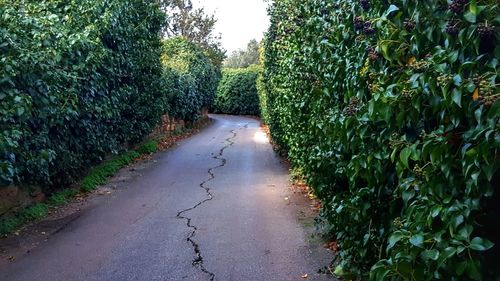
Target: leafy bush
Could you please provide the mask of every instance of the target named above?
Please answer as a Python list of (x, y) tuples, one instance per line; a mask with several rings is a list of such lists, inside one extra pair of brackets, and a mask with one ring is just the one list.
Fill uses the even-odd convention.
[(0, 80), (0, 186), (12, 184), (34, 184), (46, 187), (62, 186), (76, 181), (86, 168), (101, 162), (106, 155), (119, 152), (140, 141), (153, 130), (162, 115), (168, 113), (175, 117), (189, 121), (197, 119), (202, 107), (208, 107), (212, 104), (220, 74), (219, 68), (213, 65), (200, 48), (182, 38), (169, 39), (164, 44), (161, 39), (165, 16), (160, 7), (160, 1), (108, 0), (70, 2), (64, 1), (0, 0), (1, 75)]
[(162, 60), (164, 67), (164, 74), (169, 82), (168, 86), (171, 92), (171, 113), (173, 117), (190, 121), (196, 120), (199, 116), (201, 109), (211, 107), (213, 102), (218, 83), (220, 79), (220, 68), (215, 66), (207, 56), (203, 52), (203, 50), (193, 43), (182, 37), (175, 37), (164, 41)]
[(500, 147), (498, 85), (497, 75), (500, 52), (498, 41), (498, 6), (496, 1), (429, 1), (276, 0), (270, 8), (271, 26), (266, 36), (264, 51), (264, 69), (259, 86), (264, 115), (275, 141), (287, 150), (291, 162), (301, 170), (324, 204), (322, 215), (325, 229), (340, 244), (336, 273), (348, 279), (376, 280), (498, 280), (493, 263), (498, 260), (498, 245), (500, 235), (493, 211), (500, 201), (492, 199), (499, 179), (498, 151)]
[(225, 69), (223, 72), (223, 76), (217, 90), (214, 106), (214, 112), (219, 113), (242, 115), (259, 115), (259, 100), (256, 85), (256, 80), (258, 76), (259, 70), (257, 67), (249, 67), (251, 68), (237, 69)]
[(123, 149), (124, 144), (138, 142), (151, 131), (167, 107), (167, 99), (163, 89), (162, 68), (160, 58), (162, 50), (160, 31), (165, 18), (156, 1), (111, 1), (99, 0), (67, 1), (1, 0), (0, 11), (1, 64), (0, 89), (0, 171), (1, 185), (7, 185), (13, 182), (46, 185), (66, 184), (74, 181), (85, 168), (102, 160), (105, 155)]

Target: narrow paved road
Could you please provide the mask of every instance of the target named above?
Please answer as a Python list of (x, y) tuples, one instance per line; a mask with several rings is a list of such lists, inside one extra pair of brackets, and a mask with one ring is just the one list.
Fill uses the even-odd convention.
[(80, 217), (55, 234), (45, 243), (8, 265), (0, 267), (0, 280), (5, 281), (84, 281), (171, 280), (175, 281), (188, 280), (252, 281), (269, 280), (329, 280), (326, 276), (317, 274), (317, 270), (328, 262), (329, 256), (322, 248), (312, 245), (304, 226), (297, 218), (297, 210), (284, 199), (288, 193), (289, 177), (286, 169), (275, 154), (256, 120), (249, 118), (214, 115), (215, 122), (200, 133), (184, 141), (169, 151), (154, 156), (155, 164), (143, 171), (142, 176), (128, 182), (106, 199), (98, 201), (84, 210)]

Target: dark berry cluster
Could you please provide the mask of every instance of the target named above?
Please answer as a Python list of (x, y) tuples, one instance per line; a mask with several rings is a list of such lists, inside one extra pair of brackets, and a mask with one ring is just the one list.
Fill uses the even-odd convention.
[(415, 29), (416, 25), (415, 21), (411, 20), (405, 20), (404, 22), (404, 26), (406, 30), (406, 31), (411, 32)]
[(475, 75), (473, 80), (476, 85), (478, 88), (478, 95), (477, 99), (483, 104), (488, 107), (491, 106), (499, 100), (500, 96), (495, 94), (495, 85), (494, 85), (487, 80), (478, 76), (479, 75)]
[(469, 1), (470, 0), (453, 0), (451, 4), (449, 6), (450, 11), (451, 11), (456, 14), (459, 14), (463, 12), (464, 10), (465, 5), (467, 5)]
[(459, 30), (457, 22), (453, 21), (449, 21), (445, 29), (445, 32), (450, 35), (453, 36), (457, 36), (459, 32)]
[(479, 85), (480, 81), (481, 81), (481, 77), (477, 74), (474, 74), (473, 79), (472, 77), (472, 81), (473, 81), (475, 85)]
[(354, 116), (359, 110), (359, 106), (360, 100), (357, 98), (352, 98), (348, 105), (344, 110), (344, 114), (348, 116)]
[(354, 22), (354, 26), (356, 30), (362, 30), (364, 26), (364, 22), (363, 18), (358, 16), (359, 17), (355, 17)]
[(373, 50), (369, 52), (368, 55), (369, 59), (373, 61), (377, 60), (379, 57), (379, 53), (374, 50)]
[(364, 34), (369, 35), (371, 35), (375, 33), (376, 32), (374, 28), (373, 27), (371, 22), (365, 22), (364, 25), (363, 30)]
[(481, 39), (490, 39), (494, 37), (494, 28), (491, 26), (490, 26), (483, 24), (479, 24), (477, 28), (477, 31)]
[(361, 6), (365, 11), (370, 9), (371, 5), (369, 0), (360, 0), (360, 4)]

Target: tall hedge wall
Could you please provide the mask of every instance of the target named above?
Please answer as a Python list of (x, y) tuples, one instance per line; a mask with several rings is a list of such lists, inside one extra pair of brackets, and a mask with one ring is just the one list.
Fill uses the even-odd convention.
[(221, 72), (220, 68), (215, 66), (208, 57), (204, 54), (203, 50), (183, 37), (176, 37), (164, 41), (162, 59), (165, 69), (169, 76), (174, 76), (174, 90), (172, 98), (172, 110), (171, 114), (175, 117), (190, 121), (198, 118), (202, 108), (209, 108), (213, 104), (218, 84), (221, 77)]
[(214, 104), (214, 112), (221, 113), (239, 115), (260, 115), (259, 104), (259, 99), (256, 86), (256, 82), (259, 72), (258, 67), (252, 67), (240, 69), (225, 69), (223, 72), (223, 77), (219, 84)]
[(437, 0), (412, 1), (408, 0), (375, 1), (371, 0), (277, 0), (270, 6), (271, 26), (265, 39), (264, 62), (265, 68), (259, 83), (263, 115), (270, 127), (274, 140), (287, 150), (291, 161), (302, 173), (324, 203), (322, 215), (326, 232), (339, 243), (336, 273), (351, 280), (498, 280), (497, 267), (500, 238), (500, 233), (496, 217), (500, 211), (498, 205), (500, 133), (499, 122), (498, 62), (500, 55), (498, 26), (500, 21), (497, 1)]
[[(0, 187), (11, 184), (34, 184), (46, 187), (62, 185), (73, 182), (90, 166), (100, 161), (108, 154), (126, 149), (128, 145), (141, 141), (158, 122), (162, 114), (184, 110), (195, 105), (179, 105), (174, 99), (182, 89), (209, 79), (219, 79), (213, 73), (195, 74), (193, 79), (180, 78), (166, 70), (161, 61), (161, 56), (164, 51), (160, 32), (166, 16), (160, 9), (159, 1), (125, 0), (84, 0), (80, 1), (46, 0), (0, 0)], [(203, 104), (209, 103), (210, 96), (204, 93), (202, 104), (196, 105), (196, 115)]]

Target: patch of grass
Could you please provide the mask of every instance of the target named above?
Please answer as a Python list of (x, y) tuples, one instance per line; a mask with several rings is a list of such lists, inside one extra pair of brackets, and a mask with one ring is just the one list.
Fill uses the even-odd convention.
[(14, 216), (0, 221), (0, 235), (5, 235), (11, 233), (26, 223), (40, 219), (46, 216), (49, 210), (49, 206), (44, 203), (36, 203), (25, 208), (16, 213)]
[(138, 152), (141, 154), (149, 154), (154, 153), (158, 151), (158, 142), (154, 140), (148, 140), (148, 141), (138, 148), (137, 151)]
[(140, 156), (140, 153), (136, 151), (130, 151), (123, 154), (117, 156), (108, 161), (97, 166), (92, 169), (89, 174), (83, 180), (81, 185), (81, 189), (85, 192), (89, 192), (95, 189), (99, 186), (105, 184), (108, 178), (114, 175), (123, 167), (131, 163)]
[(47, 204), (51, 206), (60, 206), (64, 205), (72, 198), (78, 194), (78, 191), (74, 189), (70, 189), (68, 188), (54, 194), (47, 200)]
[(0, 235), (6, 235), (13, 232), (16, 229), (20, 227), (23, 223), (23, 222), (20, 218), (16, 217), (11, 217), (13, 218), (2, 219), (0, 222)]
[(36, 203), (24, 209), (19, 212), (19, 215), (25, 222), (37, 220), (46, 216), (50, 207), (47, 204), (43, 203)]

